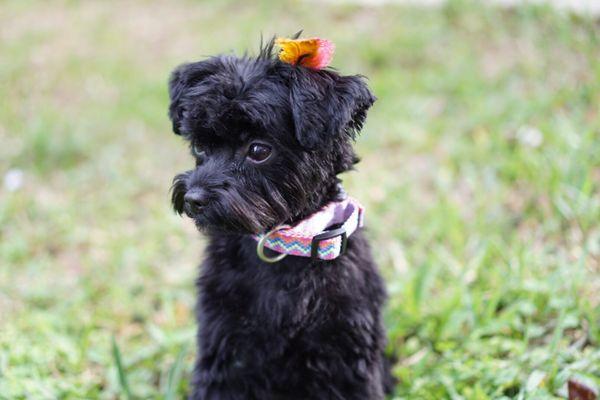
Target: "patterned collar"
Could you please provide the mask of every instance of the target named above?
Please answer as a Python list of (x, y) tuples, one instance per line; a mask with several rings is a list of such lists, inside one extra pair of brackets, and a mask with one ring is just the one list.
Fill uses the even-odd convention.
[[(329, 203), (321, 209), (293, 226), (281, 225), (266, 233), (253, 236), (257, 243), (257, 254), (261, 260), (271, 263), (278, 261), (289, 255), (325, 260), (333, 260), (345, 252), (347, 237), (363, 226), (364, 208), (356, 199), (348, 197), (343, 200)], [(265, 256), (264, 251), (265, 247), (281, 254), (273, 257)]]

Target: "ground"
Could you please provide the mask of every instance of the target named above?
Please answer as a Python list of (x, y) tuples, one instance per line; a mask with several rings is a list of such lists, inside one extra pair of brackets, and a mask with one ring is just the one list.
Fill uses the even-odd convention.
[(332, 39), (338, 46), (333, 65), (344, 73), (365, 73), (379, 99), (356, 146), (363, 159), (356, 171), (343, 176), (347, 191), (367, 205), (366, 225), (390, 293), (386, 316), (391, 350), (398, 352), (396, 399), (552, 399), (566, 396), (565, 381), (572, 376), (598, 386), (600, 379), (600, 27), (592, 18), (558, 13), (543, 5), (510, 9), (486, 8), (465, 0), (452, 1), (440, 8), (419, 8), (389, 4), (377, 6), (300, 2), (236, 2), (227, 0), (202, 2), (3, 2), (0, 6), (0, 309), (0, 399), (180, 399), (186, 391), (194, 353), (193, 284), (203, 241), (190, 222), (170, 211), (169, 190), (172, 175), (193, 165), (183, 141), (171, 133), (167, 115), (166, 77), (177, 64), (219, 52), (256, 50), (262, 34), (290, 34), (299, 31)]

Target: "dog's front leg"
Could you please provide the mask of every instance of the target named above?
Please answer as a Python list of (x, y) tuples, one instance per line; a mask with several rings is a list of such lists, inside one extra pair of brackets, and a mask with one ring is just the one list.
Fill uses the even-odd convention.
[(225, 384), (202, 384), (195, 386), (191, 396), (190, 396), (189, 400), (237, 400), (256, 399), (253, 397), (249, 397), (241, 390), (228, 386)]
[(268, 342), (260, 339), (261, 335), (255, 332), (233, 333), (233, 332), (218, 334), (205, 326), (201, 330), (200, 345), (193, 376), (193, 390), (190, 400), (261, 400), (270, 399), (270, 384), (264, 373), (264, 364), (268, 362), (267, 358), (277, 352), (276, 340)]
[(255, 398), (247, 393), (247, 388), (242, 377), (237, 374), (231, 367), (222, 366), (205, 369), (206, 359), (199, 357), (196, 363), (193, 376), (193, 390), (189, 400), (240, 400), (251, 399)]

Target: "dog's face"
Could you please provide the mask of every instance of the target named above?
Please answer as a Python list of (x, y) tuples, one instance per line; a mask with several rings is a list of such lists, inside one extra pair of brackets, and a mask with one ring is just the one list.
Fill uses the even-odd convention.
[(368, 109), (375, 99), (359, 76), (341, 76), (331, 71), (309, 69), (287, 64), (273, 58), (269, 49), (256, 58), (221, 56), (180, 66), (173, 73), (169, 82), (170, 104), (169, 114), (175, 132), (188, 140), (195, 160), (195, 168), (174, 177), (172, 200), (175, 210), (193, 218), (200, 229), (242, 233), (258, 233), (312, 212), (336, 195), (338, 181), (336, 175), (351, 168), (357, 160), (350, 143), (362, 126)]

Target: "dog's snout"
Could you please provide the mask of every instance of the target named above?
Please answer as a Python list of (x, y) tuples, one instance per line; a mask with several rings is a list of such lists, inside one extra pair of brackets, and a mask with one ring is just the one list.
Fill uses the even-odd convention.
[(200, 189), (194, 189), (189, 191), (184, 195), (184, 199), (186, 210), (189, 214), (198, 214), (204, 206), (208, 205), (208, 194), (206, 190)]

